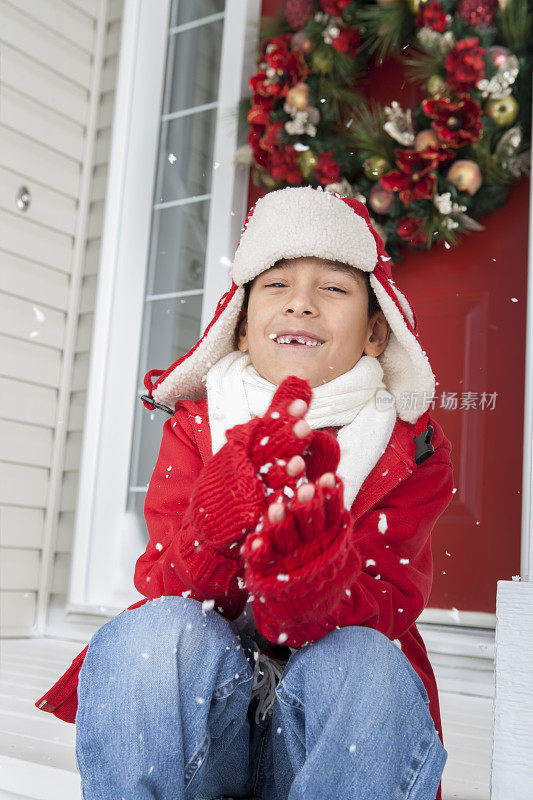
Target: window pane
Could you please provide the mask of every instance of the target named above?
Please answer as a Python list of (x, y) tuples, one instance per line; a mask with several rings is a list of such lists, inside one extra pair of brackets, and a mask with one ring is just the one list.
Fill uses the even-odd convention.
[[(202, 303), (202, 295), (169, 300), (147, 301), (143, 329), (143, 342), (149, 342), (145, 354), (141, 360), (142, 367), (139, 371), (138, 386), (142, 388), (144, 376), (149, 369), (166, 369), (197, 342), (201, 335), (200, 322)], [(130, 473), (130, 495), (135, 494), (135, 487), (144, 487), (148, 484), (156, 462), (162, 436), (162, 426), (168, 414), (156, 408), (152, 414), (145, 408), (142, 402), (138, 399), (135, 414), (135, 432)]]
[(148, 333), (149, 346), (147, 354), (148, 364), (155, 368), (165, 369), (181, 355), (187, 352), (198, 340), (201, 334), (200, 323), (203, 295), (197, 295), (168, 300), (149, 301), (150, 309), (150, 320)]
[(208, 200), (188, 205), (177, 206), (159, 210), (154, 216), (153, 238), (155, 251), (152, 255), (152, 261), (154, 268), (148, 288), (148, 294), (158, 294), (203, 288), (209, 210), (210, 206)]
[(169, 56), (167, 68), (171, 70), (172, 80), (167, 86), (165, 94), (164, 113), (171, 113), (206, 103), (216, 102), (218, 95), (219, 69), (223, 32), (224, 18), (169, 36)]
[[(149, 369), (166, 369), (197, 342), (201, 335), (201, 320), (210, 200), (194, 201), (194, 196), (210, 195), (219, 80), (224, 18), (207, 23), (201, 22), (201, 17), (224, 12), (225, 0), (173, 0), (171, 7), (170, 28), (200, 20), (199, 24), (187, 30), (169, 33), (153, 208), (149, 258), (145, 291), (146, 298), (137, 381), (138, 390), (131, 455), (128, 509), (138, 514), (140, 527), (145, 528), (143, 511), (145, 495), (158, 455), (163, 426), (169, 415), (158, 409), (150, 413), (139, 399), (146, 392), (143, 385), (144, 376)], [(199, 293), (180, 297), (157, 298), (161, 295), (191, 291)], [(198, 106), (212, 103), (215, 107), (199, 111), (192, 111)]]
[(211, 183), (216, 116), (216, 108), (163, 123), (160, 150), (160, 174), (162, 181), (161, 190), (157, 202), (165, 202), (210, 193)]
[(172, 26), (189, 22), (205, 16), (224, 11), (225, 0), (173, 0), (171, 14)]

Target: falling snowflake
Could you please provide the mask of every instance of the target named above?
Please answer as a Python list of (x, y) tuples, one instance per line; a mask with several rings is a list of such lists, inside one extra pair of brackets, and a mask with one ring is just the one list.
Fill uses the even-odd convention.
[(212, 609), (215, 603), (215, 599), (207, 599), (209, 600), (204, 600), (202, 603), (202, 612)]

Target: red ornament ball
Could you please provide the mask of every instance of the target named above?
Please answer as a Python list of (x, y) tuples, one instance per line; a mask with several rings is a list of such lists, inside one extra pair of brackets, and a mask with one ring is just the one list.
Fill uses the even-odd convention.
[(468, 24), (474, 27), (489, 27), (493, 22), (494, 17), (498, 8), (498, 0), (460, 0), (457, 7), (456, 12), (459, 16), (466, 20)]
[(305, 27), (310, 17), (313, 13), (314, 9), (312, 0), (285, 0), (285, 4), (284, 11), (287, 22), (292, 29), (292, 30), (297, 31)]

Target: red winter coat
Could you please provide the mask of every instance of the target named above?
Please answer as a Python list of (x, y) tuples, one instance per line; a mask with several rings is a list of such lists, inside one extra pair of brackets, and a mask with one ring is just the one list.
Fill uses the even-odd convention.
[[(433, 577), (431, 536), (434, 525), (451, 501), (453, 486), (451, 446), (440, 425), (426, 414), (418, 424), (432, 422), (434, 454), (417, 466), (416, 461), (415, 426), (397, 419), (387, 448), (362, 485), (350, 508), (352, 550), (350, 588), (336, 603), (327, 603), (321, 616), (304, 615), (300, 598), (294, 605), (300, 619), (287, 598), (289, 583), (276, 581), (265, 588), (273, 596), (262, 602), (254, 595), (252, 606), (259, 633), (273, 644), (265, 652), (278, 657), (290, 647), (298, 648), (319, 639), (337, 627), (362, 625), (377, 629), (392, 640), (399, 639), (402, 651), (423, 682), (429, 698), (429, 710), (443, 745), (438, 693), (434, 674), (415, 622), (429, 601)], [(206, 398), (199, 401), (181, 401), (172, 418), (165, 420), (159, 454), (143, 507), (150, 539), (145, 552), (136, 562), (133, 584), (144, 597), (123, 612), (137, 607), (156, 597), (182, 594), (201, 601), (214, 598), (214, 607), (230, 621), (241, 615), (250, 593), (243, 583), (244, 571), (237, 547), (229, 557), (208, 546), (198, 547), (196, 520), (186, 513), (196, 481), (205, 464), (213, 457)], [(34, 705), (65, 721), (76, 722), (78, 676), (88, 645), (74, 659), (70, 668)], [(330, 581), (331, 566), (317, 558), (315, 567), (309, 569), (310, 583), (338, 587), (338, 582)], [(387, 529), (395, 534), (386, 538), (390, 547), (386, 550), (379, 528), (380, 514), (386, 514)], [(268, 608), (277, 608), (283, 609), (283, 623), (268, 614)], [(280, 633), (286, 634), (286, 648), (277, 644)], [(285, 595), (275, 596), (275, 583)], [(441, 800), (440, 784), (435, 800)]]

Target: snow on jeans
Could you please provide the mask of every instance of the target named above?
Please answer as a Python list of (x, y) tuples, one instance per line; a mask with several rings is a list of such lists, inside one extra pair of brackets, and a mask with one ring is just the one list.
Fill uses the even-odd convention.
[(257, 696), (251, 700), (256, 644), (215, 610), (204, 611), (199, 601), (168, 595), (116, 616), (94, 633), (79, 675), (76, 726), (76, 756), (84, 800), (216, 800), (225, 797), (257, 797), (266, 800), (384, 800), (434, 800), (447, 757), (429, 713), (429, 701), (423, 683), (399, 648), (381, 632), (360, 625), (336, 629), (294, 653), (286, 664), (271, 711), (259, 725), (254, 720)]

